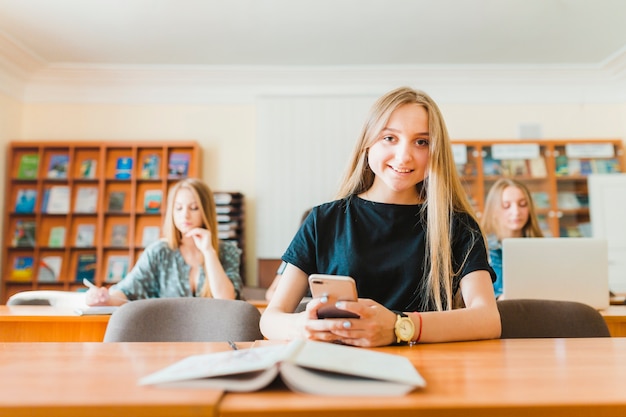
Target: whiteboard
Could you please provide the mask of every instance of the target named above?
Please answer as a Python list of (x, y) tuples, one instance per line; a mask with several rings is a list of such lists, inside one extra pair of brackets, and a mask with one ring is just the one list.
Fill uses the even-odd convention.
[(615, 293), (626, 293), (626, 174), (589, 174), (588, 179), (588, 186), (592, 234), (593, 238), (605, 238), (608, 242), (609, 272), (609, 289)]

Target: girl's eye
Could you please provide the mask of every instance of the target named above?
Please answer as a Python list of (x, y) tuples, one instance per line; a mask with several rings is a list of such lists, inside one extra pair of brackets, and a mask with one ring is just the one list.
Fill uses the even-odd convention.
[(392, 136), (385, 136), (381, 139), (384, 141), (386, 141), (390, 142), (394, 140), (395, 138)]
[(427, 139), (417, 139), (416, 142), (417, 145), (420, 146), (428, 146), (429, 144), (429, 140)]

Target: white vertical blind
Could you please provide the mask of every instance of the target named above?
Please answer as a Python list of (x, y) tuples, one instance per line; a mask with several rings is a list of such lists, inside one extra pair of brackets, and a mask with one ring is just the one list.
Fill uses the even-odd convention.
[(269, 97), (259, 99), (257, 121), (258, 136), (256, 162), (257, 215), (256, 248), (257, 258), (277, 258), (281, 257), (299, 226), (302, 213), (310, 207), (332, 200), (337, 190), (355, 143), (363, 125), (368, 110), (376, 97)]

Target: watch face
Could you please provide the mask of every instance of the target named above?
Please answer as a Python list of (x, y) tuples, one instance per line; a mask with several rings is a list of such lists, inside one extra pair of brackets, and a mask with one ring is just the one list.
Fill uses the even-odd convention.
[(413, 323), (410, 318), (406, 317), (401, 317), (403, 318), (399, 318), (396, 324), (396, 334), (401, 340), (406, 341), (411, 340), (414, 334), (414, 327)]

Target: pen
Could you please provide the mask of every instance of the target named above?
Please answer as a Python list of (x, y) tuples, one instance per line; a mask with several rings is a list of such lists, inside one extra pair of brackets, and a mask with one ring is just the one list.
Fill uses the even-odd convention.
[(238, 350), (238, 347), (235, 342), (229, 340), (228, 343), (230, 347), (234, 350)]
[(83, 284), (87, 287), (91, 289), (97, 289), (97, 288), (92, 282), (85, 278), (83, 280)]

